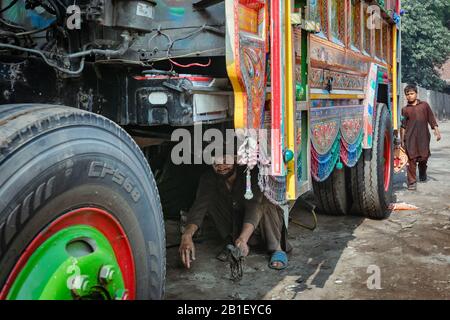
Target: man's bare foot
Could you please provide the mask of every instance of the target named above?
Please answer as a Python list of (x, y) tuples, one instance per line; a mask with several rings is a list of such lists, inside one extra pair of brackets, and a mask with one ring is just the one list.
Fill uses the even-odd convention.
[(281, 270), (286, 268), (288, 263), (288, 260), (287, 255), (284, 251), (280, 250), (276, 250), (272, 255), (270, 260), (269, 267), (276, 270)]

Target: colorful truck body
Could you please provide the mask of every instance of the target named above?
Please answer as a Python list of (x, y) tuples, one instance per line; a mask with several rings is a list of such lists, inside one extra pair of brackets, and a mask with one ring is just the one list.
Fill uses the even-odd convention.
[[(365, 149), (368, 158), (374, 145), (374, 135), (380, 134), (377, 130), (377, 109), (384, 108), (388, 110), (392, 122), (387, 126), (397, 130), (398, 124), (397, 89), (398, 85), (400, 1), (273, 1), (264, 8), (261, 1), (237, 1), (227, 7), (227, 21), (234, 21), (232, 31), (228, 30), (228, 43), (235, 55), (227, 58), (230, 79), (238, 78), (233, 83), (235, 95), (235, 127), (270, 129), (271, 176), (286, 177), (285, 186), (286, 195), (284, 200), (295, 200), (313, 186), (321, 207), (328, 213), (346, 213), (351, 211), (352, 202), (362, 202), (357, 210), (369, 216), (380, 217), (387, 215), (391, 189), (392, 151), (393, 140), (392, 134), (386, 134), (378, 157), (387, 165), (382, 168), (372, 164), (384, 181), (374, 182), (366, 197), (351, 190), (351, 176), (356, 189), (367, 187), (363, 181), (358, 184), (356, 175), (358, 162), (363, 166), (362, 154)], [(249, 85), (252, 71), (263, 72), (265, 64), (263, 49), (268, 53), (267, 90), (259, 85)], [(255, 44), (254, 58), (244, 53), (250, 51), (247, 38), (263, 37), (270, 33), (270, 38)], [(270, 102), (265, 109), (256, 97), (264, 94)], [(284, 181), (278, 180), (278, 190), (282, 190)], [(378, 184), (384, 184), (384, 192), (378, 191)], [(359, 197), (375, 199), (370, 204)], [(233, 47), (237, 43), (243, 44), (240, 51)], [(280, 194), (275, 201), (282, 202), (284, 197)], [(248, 25), (255, 26), (252, 32), (248, 30)], [(266, 119), (266, 125), (262, 124), (259, 119)], [(240, 18), (237, 24), (232, 17)], [(246, 119), (258, 119), (250, 123)], [(256, 22), (250, 21), (253, 16)], [(367, 171), (361, 174), (370, 175)]]

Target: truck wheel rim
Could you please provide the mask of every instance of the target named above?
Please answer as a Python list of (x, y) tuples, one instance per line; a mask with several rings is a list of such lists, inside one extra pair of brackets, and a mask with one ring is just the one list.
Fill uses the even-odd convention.
[(389, 191), (391, 175), (391, 169), (392, 171), (391, 164), (391, 155), (392, 157), (391, 150), (391, 141), (390, 136), (388, 132), (385, 133), (384, 142), (384, 188), (387, 193)]
[(9, 276), (0, 294), (0, 299), (19, 299), (23, 300), (34, 299), (52, 300), (85, 299), (109, 299), (126, 300), (135, 298), (135, 270), (134, 261), (129, 241), (119, 222), (110, 214), (102, 209), (94, 208), (81, 208), (63, 215), (55, 220), (34, 238), (22, 254)]

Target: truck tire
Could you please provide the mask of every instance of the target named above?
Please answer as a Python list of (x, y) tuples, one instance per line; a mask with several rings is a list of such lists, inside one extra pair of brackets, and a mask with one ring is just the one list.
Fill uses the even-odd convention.
[(385, 104), (377, 104), (377, 113), (372, 149), (368, 150), (363, 150), (363, 153), (357, 164), (351, 171), (352, 198), (354, 204), (353, 211), (357, 214), (365, 216), (374, 219), (384, 219), (390, 215), (389, 206), (392, 200), (393, 186), (393, 131), (392, 122), (389, 110)]
[(164, 294), (165, 272), (165, 231), (158, 191), (150, 168), (141, 151), (129, 135), (113, 122), (101, 116), (69, 107), (37, 104), (0, 105), (0, 299), (162, 299)]
[(349, 183), (346, 183), (346, 167), (340, 170), (334, 169), (333, 173), (323, 182), (318, 182), (313, 179), (313, 190), (319, 209), (325, 214), (338, 216), (341, 215), (345, 215), (349, 212), (351, 204), (351, 200), (347, 191), (346, 187)]

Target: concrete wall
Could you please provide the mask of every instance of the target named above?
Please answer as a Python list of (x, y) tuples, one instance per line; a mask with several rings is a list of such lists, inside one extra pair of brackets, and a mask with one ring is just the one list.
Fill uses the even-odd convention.
[[(435, 91), (429, 90), (419, 87), (419, 99), (422, 100), (427, 101), (430, 105), (436, 117), (440, 120), (449, 119), (450, 117), (450, 95)], [(406, 104), (406, 100), (404, 94), (404, 89), (406, 86), (406, 84), (402, 84), (402, 88), (400, 98), (400, 108), (404, 107)]]

